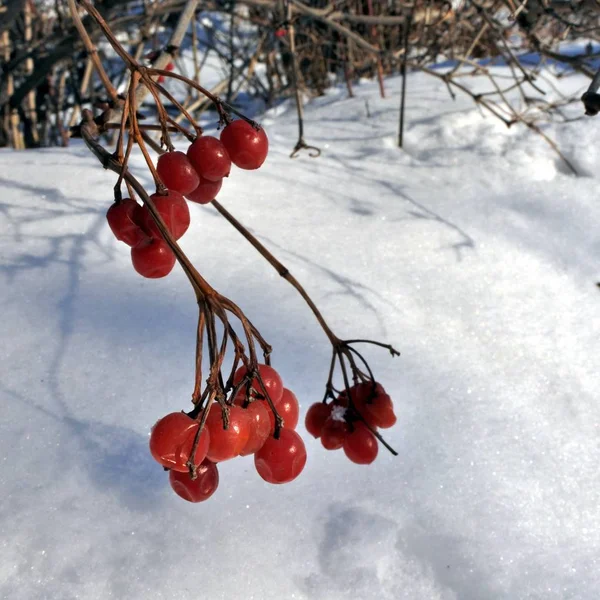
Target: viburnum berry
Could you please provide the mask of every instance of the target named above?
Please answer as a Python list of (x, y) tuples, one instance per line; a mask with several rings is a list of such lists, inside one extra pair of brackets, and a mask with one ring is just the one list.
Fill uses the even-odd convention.
[(313, 437), (318, 438), (321, 436), (321, 431), (325, 422), (331, 414), (332, 410), (332, 406), (319, 401), (310, 406), (306, 414), (305, 421), (305, 426), (307, 430)]
[(366, 399), (360, 407), (361, 414), (370, 425), (384, 429), (392, 427), (396, 422), (397, 418), (394, 412), (392, 398), (386, 393), (375, 395), (371, 400)]
[(217, 488), (219, 483), (219, 474), (216, 464), (206, 459), (196, 468), (196, 479), (192, 479), (189, 472), (180, 472), (172, 470), (169, 473), (169, 481), (172, 488), (178, 495), (189, 502), (196, 503), (205, 501), (213, 495)]
[(345, 439), (349, 432), (349, 426), (345, 421), (337, 418), (329, 417), (324, 424), (321, 431), (321, 442), (324, 448), (328, 450), (336, 450), (342, 448)]
[(220, 140), (212, 136), (200, 136), (190, 145), (187, 151), (187, 155), (191, 163), (199, 176), (207, 180), (216, 182), (229, 175), (231, 168), (231, 160), (225, 147)]
[(350, 394), (356, 409), (369, 425), (373, 427), (389, 428), (395, 424), (396, 418), (393, 408), (393, 402), (380, 383), (376, 382), (364, 382), (350, 387)]
[(270, 416), (273, 412), (265, 405), (264, 401), (254, 401), (244, 410), (248, 413), (250, 432), (247, 442), (240, 453), (241, 457), (253, 454), (259, 450), (264, 444), (271, 432), (271, 421)]
[[(287, 429), (295, 429), (297, 426), (299, 418), (299, 403), (292, 391), (284, 387), (282, 397), (277, 406), (277, 411), (284, 420), (284, 427)], [(274, 421), (274, 415), (273, 417), (273, 423)]]
[[(189, 209), (184, 197), (179, 192), (172, 190), (168, 190), (166, 195), (153, 194), (150, 197), (156, 208), (172, 236), (177, 240), (183, 236), (189, 227), (190, 223), (190, 216)], [(141, 220), (143, 229), (151, 236), (162, 240), (162, 236), (147, 206), (143, 206)]]
[(157, 172), (163, 184), (169, 189), (185, 195), (195, 190), (198, 186), (200, 182), (200, 178), (185, 153), (178, 151), (173, 151), (162, 154), (158, 159), (157, 164)]
[(259, 168), (264, 162), (268, 153), (268, 139), (263, 127), (256, 128), (244, 120), (235, 120), (228, 124), (221, 133), (220, 138), (227, 151), (232, 162), (241, 169), (252, 170)]
[(191, 192), (186, 194), (186, 198), (191, 201), (201, 204), (206, 204), (212, 202), (218, 194), (222, 186), (222, 179), (217, 181), (210, 181), (199, 176), (199, 185)]
[(106, 215), (109, 226), (111, 230), (117, 239), (133, 247), (142, 242), (147, 240), (148, 236), (144, 232), (140, 226), (139, 222), (140, 212), (139, 214), (140, 207), (135, 200), (128, 198), (123, 199), (111, 205)]
[[(264, 364), (259, 364), (257, 368), (263, 383), (274, 405), (277, 405), (281, 400), (284, 390), (282, 379), (275, 369), (268, 365)], [(236, 370), (233, 380), (233, 384), (237, 385), (243, 380), (247, 373), (247, 368), (243, 365)], [(251, 386), (259, 396), (264, 397), (264, 391), (257, 377), (252, 379)], [(245, 400), (246, 392), (245, 386), (242, 386), (235, 399), (235, 404), (242, 405)]]
[[(163, 466), (176, 471), (185, 472), (189, 469), (186, 465), (191, 454), (196, 433), (199, 427), (199, 423), (184, 413), (176, 412), (167, 415), (159, 420), (152, 429), (149, 444), (152, 457)], [(200, 435), (199, 441), (194, 456), (194, 464), (199, 464), (205, 459), (209, 445), (210, 439), (209, 431), (205, 428)]]
[(172, 270), (175, 264), (176, 260), (175, 256), (169, 247), (164, 241), (156, 239), (147, 239), (131, 249), (131, 258), (134, 269), (141, 275), (147, 278), (160, 278), (169, 274)]
[[(278, 413), (284, 421), (284, 427), (288, 429), (295, 429), (297, 426), (299, 418), (299, 404), (295, 395), (289, 390), (284, 388), (281, 399), (274, 405)], [(270, 434), (274, 435), (276, 421), (274, 413), (269, 406), (266, 400), (262, 400), (253, 403), (263, 404), (267, 410), (270, 422)], [(243, 388), (240, 393), (244, 391)]]
[(378, 452), (378, 443), (376, 438), (362, 422), (356, 422), (353, 424), (354, 430), (344, 437), (343, 448), (346, 455), (352, 462), (359, 464), (369, 464), (373, 462), (377, 456)]
[(305, 446), (301, 437), (294, 430), (283, 428), (280, 432), (280, 438), (269, 437), (260, 450), (255, 453), (254, 457), (255, 467), (260, 476), (267, 482), (275, 484), (287, 483), (295, 479), (305, 467), (307, 455)]
[(251, 426), (250, 417), (247, 411), (237, 406), (233, 406), (229, 408), (229, 420), (227, 429), (224, 428), (221, 407), (217, 404), (211, 408), (206, 420), (205, 427), (210, 431), (210, 443), (207, 454), (208, 459), (214, 462), (221, 462), (238, 456), (245, 446), (249, 439)]

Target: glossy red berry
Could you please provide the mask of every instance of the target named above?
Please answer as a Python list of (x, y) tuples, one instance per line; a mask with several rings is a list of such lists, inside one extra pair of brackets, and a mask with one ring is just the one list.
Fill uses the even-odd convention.
[(393, 403), (390, 397), (385, 391), (382, 385), (376, 382), (364, 382), (351, 387), (350, 392), (356, 409), (372, 427), (388, 428), (392, 426), (396, 423), (396, 418), (393, 407)]
[(231, 167), (231, 160), (225, 147), (218, 138), (210, 136), (200, 136), (190, 145), (187, 151), (187, 155), (198, 175), (204, 179), (216, 182), (229, 175)]
[(157, 165), (157, 172), (163, 184), (169, 189), (185, 195), (193, 191), (198, 187), (200, 180), (198, 175), (185, 153), (178, 151), (164, 153), (158, 158)]
[(223, 420), (221, 407), (217, 404), (212, 407), (207, 417), (205, 426), (210, 431), (210, 444), (207, 453), (207, 458), (214, 462), (221, 462), (238, 456), (245, 446), (248, 441), (251, 426), (250, 417), (247, 411), (237, 406), (232, 406), (229, 410), (229, 420), (227, 429), (225, 429)]
[(164, 241), (156, 239), (150, 239), (139, 244), (131, 249), (131, 258), (134, 269), (141, 275), (147, 278), (159, 278), (164, 277), (172, 271), (176, 261), (175, 255)]
[(375, 395), (370, 401), (365, 401), (361, 408), (364, 418), (373, 426), (385, 429), (391, 427), (395, 424), (397, 419), (395, 415), (391, 398), (387, 393)]
[(220, 138), (227, 151), (232, 162), (241, 169), (252, 170), (259, 168), (264, 162), (268, 153), (268, 138), (262, 126), (256, 129), (246, 121), (242, 120), (236, 120), (227, 125), (221, 133)]
[(170, 484), (175, 493), (184, 499), (190, 502), (196, 503), (204, 501), (211, 497), (218, 487), (219, 481), (219, 475), (217, 465), (205, 459), (196, 469), (196, 479), (192, 479), (189, 472), (180, 472), (172, 470), (169, 473), (169, 478)]
[(248, 440), (240, 453), (241, 457), (256, 453), (263, 445), (271, 432), (271, 425), (270, 414), (272, 414), (269, 408), (265, 406), (264, 401), (254, 401), (246, 409), (249, 418), (250, 432)]
[(310, 406), (306, 414), (305, 421), (305, 426), (307, 430), (313, 437), (318, 438), (321, 436), (321, 431), (325, 422), (331, 414), (333, 406), (320, 402)]
[(141, 228), (139, 224), (140, 208), (136, 201), (130, 198), (125, 198), (120, 201), (113, 204), (108, 210), (106, 215), (109, 226), (116, 238), (132, 247), (148, 239), (148, 237)]
[[(182, 472), (186, 472), (188, 468), (186, 464), (190, 456), (199, 423), (184, 413), (176, 412), (167, 415), (158, 421), (152, 429), (149, 444), (151, 453), (154, 459), (162, 465), (170, 469)], [(204, 429), (201, 433), (194, 457), (194, 462), (197, 466), (205, 459), (210, 440), (208, 431)]]
[(343, 420), (334, 419), (330, 417), (325, 422), (321, 431), (321, 442), (324, 448), (328, 450), (335, 450), (341, 448), (349, 432), (349, 425)]
[[(168, 190), (166, 195), (153, 194), (150, 197), (161, 216), (172, 236), (177, 240), (182, 237), (189, 227), (190, 223), (190, 215), (188, 206), (186, 200), (180, 193), (173, 190)], [(155, 238), (162, 239), (162, 236), (147, 206), (143, 206), (141, 216), (142, 226), (149, 235)]]
[(254, 457), (255, 467), (260, 476), (267, 482), (275, 484), (288, 483), (297, 477), (305, 467), (307, 455), (305, 446), (300, 436), (293, 430), (284, 428), (280, 432), (280, 438), (269, 437), (260, 450), (255, 453)]
[(277, 406), (277, 411), (284, 420), (284, 427), (287, 429), (295, 429), (297, 426), (299, 418), (299, 404), (295, 395), (288, 389), (284, 387), (282, 397)]
[(378, 443), (376, 438), (362, 422), (356, 422), (354, 425), (354, 430), (345, 437), (343, 444), (343, 448), (346, 455), (352, 462), (359, 464), (369, 464), (373, 462), (377, 456), (378, 452)]
[[(295, 395), (289, 390), (284, 388), (282, 396), (280, 400), (275, 405), (277, 411), (284, 421), (284, 427), (288, 429), (296, 429), (299, 418), (299, 404)], [(273, 435), (275, 430), (275, 417), (274, 413), (271, 409), (266, 400), (262, 400), (253, 403), (262, 403), (267, 410), (270, 423), (270, 435)]]
[(217, 181), (210, 181), (200, 177), (200, 181), (195, 190), (187, 194), (186, 198), (191, 201), (201, 204), (206, 204), (212, 202), (218, 194), (222, 185), (222, 179)]

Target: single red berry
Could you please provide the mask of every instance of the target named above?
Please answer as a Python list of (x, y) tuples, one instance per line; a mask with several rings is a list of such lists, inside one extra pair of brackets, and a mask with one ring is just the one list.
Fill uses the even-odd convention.
[(394, 412), (392, 399), (387, 393), (375, 395), (370, 401), (365, 401), (361, 408), (361, 413), (370, 425), (384, 429), (392, 427), (396, 422), (397, 418)]
[(259, 168), (264, 162), (268, 153), (268, 138), (262, 126), (257, 129), (244, 120), (236, 120), (227, 125), (221, 133), (220, 138), (227, 151), (232, 162), (241, 169), (252, 170)]
[(221, 462), (238, 456), (245, 446), (249, 438), (251, 425), (248, 413), (240, 407), (232, 406), (229, 410), (229, 420), (227, 429), (224, 428), (221, 408), (217, 403), (211, 409), (206, 420), (206, 427), (210, 433), (210, 444), (207, 453), (208, 459), (214, 462)]
[[(258, 372), (267, 391), (274, 405), (277, 406), (282, 397), (284, 389), (282, 379), (275, 369), (270, 366), (263, 364), (258, 364)], [(246, 366), (240, 366), (234, 374), (233, 384), (237, 385), (243, 380), (247, 373)], [(254, 391), (252, 395), (256, 394), (260, 397), (264, 397), (265, 393), (257, 377), (255, 377), (250, 384)], [(236, 405), (243, 405), (246, 395), (246, 389), (244, 384), (239, 391), (234, 401)]]
[(225, 147), (220, 140), (212, 136), (200, 136), (190, 145), (187, 151), (187, 155), (194, 168), (200, 177), (212, 181), (216, 182), (229, 175), (231, 168), (231, 160)]
[(164, 277), (170, 273), (174, 266), (176, 261), (175, 255), (164, 241), (156, 239), (150, 239), (139, 244), (131, 249), (131, 258), (134, 269), (141, 275), (147, 278), (159, 278)]
[(325, 422), (331, 414), (332, 406), (319, 401), (310, 406), (306, 414), (305, 421), (305, 426), (307, 430), (313, 437), (318, 438), (321, 436), (321, 431)]
[(130, 198), (125, 198), (120, 201), (113, 204), (108, 210), (106, 215), (109, 226), (111, 230), (117, 239), (133, 247), (142, 242), (147, 240), (148, 237), (141, 228), (139, 224), (139, 209), (141, 208), (136, 201)]
[[(296, 429), (299, 418), (299, 404), (295, 395), (289, 390), (284, 388), (282, 396), (280, 401), (276, 403), (276, 409), (277, 411), (284, 421), (284, 427), (288, 429)], [(274, 413), (271, 409), (266, 400), (261, 400), (253, 404), (262, 403), (267, 410), (270, 423), (270, 435), (274, 435), (276, 422)], [(245, 393), (242, 388), (241, 392)]]
[(255, 467), (260, 476), (267, 482), (275, 484), (287, 483), (295, 479), (305, 467), (307, 455), (305, 446), (300, 436), (293, 430), (284, 428), (280, 432), (280, 438), (269, 437), (260, 450), (255, 453), (254, 457)]
[(340, 420), (329, 417), (324, 424), (321, 431), (321, 442), (324, 448), (328, 450), (336, 450), (342, 447), (345, 439), (349, 432), (349, 426), (344, 420)]
[(295, 429), (297, 426), (299, 418), (299, 403), (295, 395), (288, 389), (284, 387), (282, 397), (277, 406), (277, 411), (284, 420), (284, 427), (287, 429)]
[(192, 479), (189, 472), (180, 472), (172, 470), (169, 473), (169, 478), (170, 484), (175, 493), (184, 499), (190, 502), (197, 503), (207, 500), (217, 489), (219, 482), (219, 475), (217, 465), (206, 459), (196, 468), (196, 479)]
[[(176, 471), (184, 472), (188, 471), (187, 463), (191, 453), (199, 423), (184, 413), (176, 412), (167, 415), (158, 421), (152, 429), (149, 444), (152, 457), (163, 466)], [(194, 464), (198, 465), (204, 460), (209, 446), (209, 434), (205, 427), (200, 436), (194, 456)]]
[[(183, 236), (189, 227), (190, 223), (190, 216), (189, 209), (184, 197), (179, 192), (172, 190), (168, 190), (166, 195), (153, 194), (150, 197), (161, 216), (172, 236), (177, 240)], [(143, 228), (150, 236), (159, 239), (163, 238), (147, 206), (142, 207), (143, 214), (141, 216)]]
[(242, 456), (253, 454), (261, 448), (271, 433), (271, 422), (269, 417), (270, 409), (266, 407), (264, 401), (254, 401), (245, 409), (249, 417), (250, 429), (250, 434), (246, 443), (240, 454)]
[(343, 448), (346, 455), (352, 462), (359, 464), (369, 464), (373, 462), (377, 456), (378, 452), (378, 443), (376, 438), (362, 422), (356, 422), (354, 425), (354, 430), (345, 437), (343, 444)]
[(185, 153), (178, 151), (173, 151), (162, 154), (158, 159), (157, 164), (157, 172), (163, 184), (169, 189), (185, 195), (195, 190), (200, 183), (200, 179), (194, 168)]
[(389, 428), (395, 424), (396, 418), (393, 407), (393, 403), (390, 397), (385, 391), (382, 385), (377, 382), (364, 382), (351, 387), (350, 392), (356, 409), (370, 426), (374, 427)]
[(200, 181), (197, 187), (191, 192), (186, 195), (186, 198), (191, 201), (201, 204), (206, 204), (212, 202), (218, 194), (222, 185), (222, 179), (217, 181), (210, 181), (199, 176)]

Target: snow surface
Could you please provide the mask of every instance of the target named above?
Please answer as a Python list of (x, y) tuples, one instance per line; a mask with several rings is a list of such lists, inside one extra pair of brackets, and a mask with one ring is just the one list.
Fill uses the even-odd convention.
[[(397, 459), (383, 451), (371, 467), (356, 466), (305, 435), (310, 457), (304, 474), (289, 486), (270, 486), (257, 477), (250, 457), (220, 465), (221, 487), (209, 502), (192, 506), (172, 493), (163, 470), (152, 461), (147, 448), (149, 427), (166, 412), (187, 408), (192, 388), (196, 308), (191, 290), (179, 269), (161, 281), (146, 280), (133, 273), (127, 248), (114, 240), (104, 221), (115, 177), (102, 169), (84, 147), (0, 153), (0, 243), (2, 283), (0, 418), (0, 598), (13, 600), (198, 599), (450, 600), (597, 599), (600, 595), (600, 425), (598, 358), (600, 354), (600, 209), (597, 196), (599, 118), (546, 127), (584, 176), (573, 178), (546, 142), (520, 127), (508, 128), (478, 111), (465, 97), (452, 102), (441, 84), (420, 74), (409, 78), (406, 150), (395, 148), (399, 80), (388, 80), (389, 99), (379, 99), (374, 83), (357, 86), (355, 99), (335, 90), (306, 106), (306, 140), (324, 149), (321, 159), (287, 158), (296, 138), (295, 107), (285, 104), (264, 117), (273, 150), (260, 172), (234, 172), (219, 197), (304, 283), (340, 337), (371, 337), (393, 343), (403, 354), (396, 360), (377, 348), (366, 351), (373, 369), (393, 397), (399, 418), (387, 437), (400, 453)], [(322, 396), (330, 353), (326, 339), (300, 298), (211, 207), (193, 206), (193, 224), (181, 244), (214, 287), (238, 302), (274, 347), (273, 363), (300, 400), (303, 411)]]

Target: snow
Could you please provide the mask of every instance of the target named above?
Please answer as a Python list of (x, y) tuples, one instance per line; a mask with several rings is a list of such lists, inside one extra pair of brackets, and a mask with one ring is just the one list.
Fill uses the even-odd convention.
[[(393, 343), (403, 354), (394, 360), (383, 350), (364, 347), (371, 366), (395, 402), (399, 422), (385, 437), (400, 453), (396, 459), (383, 450), (369, 468), (350, 464), (341, 452), (327, 452), (301, 429), (310, 454), (305, 472), (289, 486), (270, 486), (257, 477), (250, 457), (220, 464), (221, 486), (207, 503), (192, 506), (171, 492), (165, 473), (152, 461), (147, 448), (149, 428), (162, 414), (188, 407), (192, 389), (196, 315), (193, 293), (179, 269), (163, 280), (147, 281), (133, 273), (127, 248), (114, 240), (104, 221), (114, 180), (79, 143), (67, 149), (0, 153), (0, 242), (2, 285), (0, 420), (0, 597), (12, 600), (198, 599), (593, 600), (600, 594), (600, 456), (597, 358), (600, 354), (599, 238), (600, 210), (597, 199), (598, 119), (585, 119), (543, 128), (584, 176), (574, 178), (543, 139), (517, 126), (510, 129), (478, 111), (465, 97), (451, 102), (443, 85), (423, 75), (409, 76), (405, 151), (395, 148), (400, 80), (387, 80), (389, 98), (379, 99), (375, 83), (357, 85), (355, 99), (336, 89), (306, 105), (305, 139), (323, 150), (321, 158), (287, 158), (297, 138), (294, 105), (283, 104), (263, 117), (273, 149), (260, 172), (233, 172), (218, 198), (269, 247), (307, 288), (337, 334), (346, 338), (365, 337)], [(209, 282), (240, 305), (274, 347), (273, 363), (305, 409), (322, 396), (330, 355), (326, 338), (299, 297), (211, 207), (193, 206), (193, 224), (181, 244)], [(585, 81), (573, 77), (559, 84), (584, 87)], [(150, 179), (137, 161), (138, 173), (149, 186)]]

